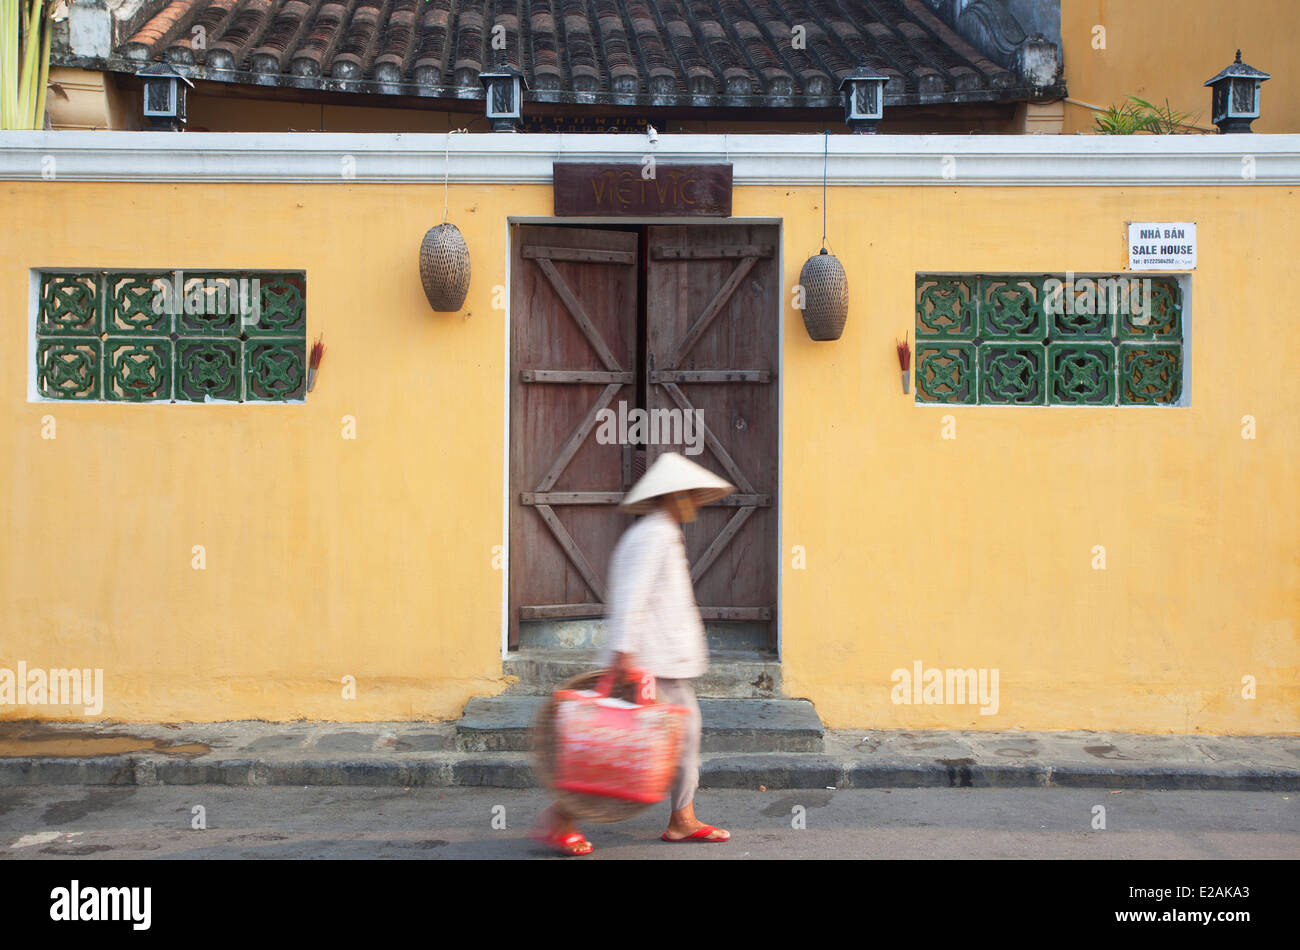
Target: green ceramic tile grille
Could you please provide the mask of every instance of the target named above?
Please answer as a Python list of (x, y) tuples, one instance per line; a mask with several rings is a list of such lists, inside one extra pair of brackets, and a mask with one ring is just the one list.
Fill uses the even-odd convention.
[(1185, 354), (1183, 288), (1174, 276), (1003, 274), (981, 275), (917, 274), (915, 308), (914, 401), (919, 404), (1051, 406), (1165, 406), (1182, 404)]
[(306, 393), (306, 289), (304, 272), (214, 271), (122, 270), (40, 272), (36, 338), (36, 377), (39, 396), (50, 399), (124, 402), (236, 402), (301, 401)]

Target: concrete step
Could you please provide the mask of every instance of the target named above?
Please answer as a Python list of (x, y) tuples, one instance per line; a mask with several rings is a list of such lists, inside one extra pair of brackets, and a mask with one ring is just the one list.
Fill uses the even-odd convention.
[[(772, 652), (753, 650), (714, 650), (710, 651), (709, 670), (695, 681), (696, 695), (702, 698), (776, 699), (782, 696), (781, 663)], [(503, 664), (504, 674), (517, 676), (520, 681), (509, 689), (511, 695), (549, 695), (553, 690), (575, 677), (599, 668), (600, 651), (596, 649), (553, 647), (530, 647), (511, 652)]]
[[(763, 699), (703, 699), (699, 700), (703, 725), (701, 752), (767, 753), (772, 752), (817, 753), (823, 750), (824, 728), (812, 704), (805, 700)], [(532, 724), (545, 697), (504, 694), (496, 697), (477, 697), (470, 700), (461, 719), (456, 724), (456, 748), (466, 752), (521, 752), (530, 749)]]

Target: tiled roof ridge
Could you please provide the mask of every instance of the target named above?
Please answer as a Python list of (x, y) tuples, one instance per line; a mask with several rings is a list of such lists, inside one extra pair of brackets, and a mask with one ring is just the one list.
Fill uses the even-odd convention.
[[(707, 58), (698, 45), (679, 0), (662, 0), (662, 4), (652, 0), (651, 7), (668, 49), (672, 51), (679, 66), (678, 81), (685, 87), (686, 95), (707, 94), (714, 90), (720, 77), (709, 64)], [(661, 5), (670, 5), (675, 16), (670, 20)], [(674, 31), (675, 24), (684, 27), (685, 31)], [(673, 42), (674, 33), (679, 38), (679, 42)]]
[(972, 46), (958, 33), (935, 15), (922, 0), (901, 0), (910, 14), (935, 36), (936, 40), (964, 57), (990, 82), (996, 82), (999, 77), (1012, 78), (1010, 74)]
[(343, 43), (331, 61), (330, 71), (336, 78), (347, 79), (361, 78), (372, 73), (377, 46), (387, 32), (387, 15), (391, 12), (394, 0), (360, 0), (353, 12)]
[[(792, 41), (787, 47), (779, 37), (772, 37), (778, 48), (793, 61), (800, 59), (808, 60), (808, 64), (801, 70), (797, 68), (793, 74), (801, 79), (800, 87), (806, 90), (811, 85), (819, 86), (825, 84), (826, 95), (833, 91), (836, 72), (824, 58), (816, 44), (799, 49), (794, 48)], [(793, 28), (796, 24), (792, 22), (781, 0), (745, 0), (755, 14), (759, 13), (759, 5), (769, 18), (764, 21), (768, 28), (770, 37), (770, 24), (776, 21), (775, 17), (779, 16), (786, 27), (789, 28), (793, 38)]]
[(371, 69), (376, 80), (390, 82), (400, 82), (403, 76), (408, 74), (418, 46), (419, 32), (416, 25), (420, 13), (419, 6), (422, 0), (393, 0), (389, 8), (389, 15), (371, 60)]
[(633, 46), (636, 58), (641, 67), (647, 91), (653, 95), (657, 91), (663, 94), (682, 92), (678, 80), (680, 62), (675, 69), (671, 64), (676, 60), (671, 44), (665, 44), (661, 26), (655, 15), (653, 5), (643, 0), (630, 0), (619, 5), (630, 42)]
[(184, 27), (188, 13), (199, 6), (203, 0), (169, 0), (139, 29), (129, 42), (147, 47), (151, 47), (172, 41)]
[(412, 77), (417, 84), (439, 86), (445, 83), (446, 63), (450, 55), (454, 40), (452, 25), (455, 15), (455, 0), (449, 0), (444, 4), (426, 3), (420, 19), (420, 39), (416, 46)]
[[(818, 18), (818, 26), (828, 38), (834, 37), (834, 43), (829, 43), (822, 48), (828, 56), (834, 75), (838, 77), (851, 70), (864, 60), (880, 71), (898, 79), (898, 85), (902, 84), (904, 71), (897, 62), (877, 47), (877, 55), (871, 58), (867, 54), (869, 48), (864, 38), (862, 30), (856, 29), (832, 0), (806, 0)], [(865, 29), (869, 31), (873, 24), (867, 24)], [(866, 0), (858, 0), (865, 5)]]
[[(147, 0), (141, 26), (114, 50), (114, 56), (135, 61), (163, 59), (257, 83), (302, 86), (338, 80), (347, 88), (443, 95), (478, 95), (478, 73), (497, 65), (493, 27), (504, 29), (507, 60), (523, 72), (535, 96), (545, 101), (593, 101), (591, 94), (624, 102), (704, 104), (712, 99), (737, 103), (763, 98), (779, 104), (795, 98), (829, 100), (844, 75), (863, 61), (891, 77), (885, 94), (894, 99), (995, 98), (1028, 85), (1010, 70), (991, 61), (920, 0), (446, 0)], [(807, 44), (797, 49), (791, 39), (800, 27)]]
[(620, 85), (629, 85), (628, 91), (635, 93), (640, 91), (644, 80), (648, 80), (643, 71), (641, 59), (633, 54), (632, 42), (620, 0), (589, 0), (596, 18), (601, 59), (606, 66), (611, 87), (621, 92)]
[[(763, 19), (751, 0), (736, 0), (749, 14), (749, 19), (764, 43), (767, 54), (775, 59), (776, 63), (766, 68), (774, 86), (789, 87), (792, 93), (794, 88), (805, 88), (810, 72), (800, 69), (793, 54), (797, 52), (786, 37), (774, 35), (771, 28), (773, 23), (781, 22), (793, 37), (792, 25), (784, 17), (779, 21), (771, 18)], [(757, 51), (751, 46), (748, 51), (752, 56)], [(774, 76), (772, 71), (778, 68), (781, 74)], [(757, 39), (750, 39), (750, 44), (756, 43)], [(779, 14), (780, 3), (775, 5)]]
[[(792, 50), (785, 38), (774, 35), (771, 30), (771, 24), (778, 21), (769, 19), (763, 20), (751, 0), (736, 0), (739, 6), (743, 7), (748, 15), (749, 21), (763, 40), (768, 54), (773, 57), (779, 65), (780, 75), (773, 76), (771, 66), (767, 67), (767, 74), (771, 80), (771, 88), (789, 86), (791, 93), (796, 86), (797, 77), (801, 77), (800, 71), (791, 58)], [(783, 19), (781, 22), (789, 28), (789, 23)], [(753, 57), (753, 51), (747, 49), (747, 54)]]
[[(304, 34), (308, 33), (323, 0), (280, 0), (280, 6), (273, 11), (267, 10), (268, 27), (250, 54), (254, 70), (260, 72), (286, 72), (293, 51), (297, 49)], [(259, 68), (259, 64), (274, 66), (274, 69)]]
[(742, 0), (709, 0), (719, 15), (717, 21), (725, 35), (730, 38), (734, 56), (748, 66), (744, 80), (749, 86), (748, 93), (754, 93), (753, 82), (758, 80), (760, 92), (771, 89), (786, 73), (783, 67), (773, 65), (774, 56), (771, 49), (762, 44), (761, 55), (756, 44), (759, 33), (756, 24), (748, 16), (740, 17), (731, 15), (742, 10), (749, 14)]
[(358, 0), (321, 0), (315, 17), (306, 30), (306, 34), (289, 56), (289, 72), (296, 76), (313, 77), (329, 74), (335, 53), (344, 36), (341, 26), (351, 18), (352, 6)]
[[(213, 43), (209, 37), (206, 55), (202, 57), (203, 63), (217, 69), (238, 69), (250, 51), (258, 45), (271, 24), (270, 10), (280, 0), (244, 0), (239, 10), (234, 13), (217, 41)], [(127, 44), (128, 57), (132, 53), (131, 44)], [(201, 58), (195, 53), (196, 62)]]
[[(936, 43), (932, 34), (916, 24), (904, 19), (894, 28), (899, 40), (895, 41), (898, 56), (906, 55), (912, 58), (914, 65), (909, 71), (917, 77), (918, 85), (924, 92), (930, 85), (936, 93), (958, 88), (963, 75), (973, 73), (972, 67), (955, 54), (951, 47), (945, 48)], [(904, 16), (905, 7), (896, 0), (888, 0), (900, 16)], [(865, 0), (875, 7), (874, 0)]]
[(527, 55), (532, 68), (534, 86), (543, 89), (559, 89), (564, 87), (567, 73), (564, 60), (559, 53), (562, 45), (561, 20), (556, 15), (554, 0), (534, 0), (529, 5), (529, 19), (527, 35)]

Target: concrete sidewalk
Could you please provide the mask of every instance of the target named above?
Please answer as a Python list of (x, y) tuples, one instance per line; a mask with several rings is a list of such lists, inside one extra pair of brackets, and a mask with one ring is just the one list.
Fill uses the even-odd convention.
[[(411, 723), (247, 722), (107, 725), (0, 722), (0, 786), (46, 785), (467, 786), (526, 788), (535, 786), (527, 752), (461, 751), (454, 722)], [(1236, 737), (1079, 732), (1043, 733), (827, 731), (821, 752), (705, 752), (701, 775), (702, 787), (748, 789), (975, 787), (1053, 787), (1251, 791), (1300, 791), (1300, 737)]]

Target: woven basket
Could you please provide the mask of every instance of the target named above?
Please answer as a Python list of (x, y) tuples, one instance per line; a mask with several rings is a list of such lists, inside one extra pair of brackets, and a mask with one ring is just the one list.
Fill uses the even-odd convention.
[(444, 223), (431, 228), (424, 237), (420, 247), (419, 268), (424, 292), (433, 310), (437, 312), (460, 312), (466, 298), (470, 279), (470, 256), (464, 237), (454, 224)]
[[(569, 815), (576, 819), (601, 823), (617, 822), (629, 819), (650, 807), (652, 803), (642, 803), (556, 790), (553, 784), (555, 698), (553, 693), (542, 706), (534, 722), (532, 745), (533, 769), (540, 784), (551, 789), (557, 804)], [(598, 670), (572, 679), (555, 691), (593, 689), (608, 670)], [(625, 681), (616, 685), (611, 694), (615, 698), (631, 701), (635, 699), (636, 683)]]
[(805, 304), (802, 314), (807, 331), (813, 341), (832, 341), (840, 338), (846, 321), (848, 309), (848, 290), (846, 273), (838, 259), (824, 250), (809, 258), (801, 269), (800, 282), (805, 291)]

